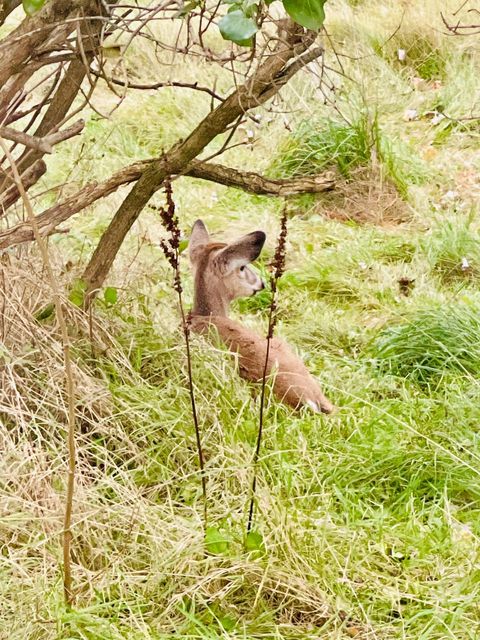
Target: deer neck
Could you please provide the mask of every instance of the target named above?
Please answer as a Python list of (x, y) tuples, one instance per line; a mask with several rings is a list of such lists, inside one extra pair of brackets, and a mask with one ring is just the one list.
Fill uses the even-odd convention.
[(222, 287), (217, 287), (213, 291), (205, 272), (197, 272), (195, 279), (195, 283), (194, 302), (192, 310), (192, 315), (201, 316), (215, 316), (228, 317), (229, 301), (226, 291), (222, 291)]
[(195, 295), (194, 300), (194, 304), (192, 310), (192, 315), (205, 316), (216, 316), (227, 317), (228, 313), (228, 307), (221, 299), (217, 300), (206, 300), (205, 297)]

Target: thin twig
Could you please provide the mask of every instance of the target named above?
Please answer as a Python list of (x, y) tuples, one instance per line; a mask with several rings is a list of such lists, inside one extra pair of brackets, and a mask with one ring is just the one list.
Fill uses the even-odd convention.
[(68, 455), (68, 470), (63, 533), (63, 562), (64, 574), (63, 581), (65, 602), (68, 608), (73, 604), (74, 598), (72, 587), (71, 554), (71, 544), (72, 534), (71, 527), (75, 478), (76, 449), (75, 444), (75, 388), (70, 351), (70, 343), (58, 285), (51, 264), (46, 243), (40, 233), (30, 200), (25, 189), (15, 161), (3, 140), (0, 137), (0, 145), (10, 164), (13, 176), (19, 192), (21, 196), (41, 254), (43, 262), (51, 288), (62, 338), (67, 401), (68, 407), (68, 429), (67, 433)]
[(115, 85), (123, 87), (126, 89), (149, 90), (156, 90), (162, 88), (172, 87), (189, 89), (209, 94), (213, 98), (223, 102), (224, 98), (208, 87), (199, 86), (197, 82), (192, 83), (188, 83), (176, 81), (168, 81), (170, 80), (154, 83), (136, 83), (126, 79), (124, 80), (112, 77), (106, 78), (99, 72), (93, 69), (90, 69), (90, 73)]
[(163, 225), (169, 234), (168, 241), (161, 240), (161, 247), (174, 272), (174, 278), (173, 287), (177, 293), (186, 348), (188, 381), (189, 392), (196, 438), (196, 442), (202, 487), (205, 533), (208, 525), (207, 490), (204, 458), (198, 416), (196, 408), (191, 361), (190, 339), (190, 331), (189, 322), (186, 316), (183, 303), (179, 255), (180, 233), (178, 218), (175, 213), (175, 205), (172, 193), (171, 178), (166, 178), (165, 187), (167, 206), (158, 209)]
[(271, 299), (269, 311), (269, 316), (266, 340), (266, 352), (262, 380), (259, 416), (259, 422), (256, 445), (252, 463), (253, 469), (253, 476), (250, 494), (250, 500), (247, 527), (247, 534), (250, 533), (252, 526), (257, 480), (258, 468), (258, 462), (261, 446), (264, 422), (264, 408), (267, 374), (269, 367), (269, 360), (271, 341), (273, 337), (276, 321), (277, 299), (277, 284), (279, 279), (283, 273), (285, 265), (285, 249), (287, 233), (287, 208), (285, 204), (282, 214), (280, 233), (278, 237), (277, 245), (271, 265), (273, 272), (270, 279), (271, 289)]

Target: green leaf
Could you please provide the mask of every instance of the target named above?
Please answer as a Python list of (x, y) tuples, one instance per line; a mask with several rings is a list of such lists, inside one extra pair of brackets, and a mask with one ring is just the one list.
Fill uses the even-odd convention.
[(82, 307), (84, 303), (86, 290), (87, 286), (85, 281), (79, 279), (75, 281), (68, 297), (69, 301), (78, 307)]
[(180, 254), (184, 252), (187, 249), (189, 241), (188, 239), (181, 239), (179, 243), (179, 252)]
[(220, 624), (224, 630), (228, 632), (234, 630), (237, 624), (235, 618), (229, 615), (223, 615), (218, 618), (220, 623)]
[(207, 551), (212, 554), (217, 555), (224, 553), (228, 550), (229, 540), (215, 527), (208, 527), (206, 531), (205, 539), (205, 543)]
[(45, 0), (23, 0), (22, 3), (25, 13), (29, 16), (31, 16), (43, 7)]
[(244, 0), (242, 4), (242, 9), (245, 15), (250, 18), (255, 17), (258, 11), (258, 8), (259, 0)]
[(42, 321), (48, 319), (53, 316), (55, 311), (55, 307), (54, 303), (49, 303), (37, 312), (36, 312), (34, 316), (37, 321)]
[(174, 17), (183, 17), (187, 15), (201, 4), (200, 0), (191, 0), (187, 2), (183, 4), (183, 5), (175, 15)]
[(246, 538), (245, 547), (248, 552), (259, 551), (263, 553), (265, 552), (265, 548), (262, 535), (259, 532), (251, 530), (253, 531), (248, 532)]
[(321, 28), (325, 19), (324, 6), (326, 0), (283, 0), (284, 7), (287, 12), (295, 22), (308, 29), (317, 30)]
[(118, 299), (118, 293), (117, 288), (113, 287), (107, 287), (104, 292), (104, 299), (107, 304), (112, 305), (116, 303)]
[(223, 16), (218, 25), (222, 36), (225, 40), (231, 41), (243, 46), (250, 46), (252, 36), (258, 31), (258, 27), (253, 19), (246, 17), (244, 13), (240, 10), (236, 9)]

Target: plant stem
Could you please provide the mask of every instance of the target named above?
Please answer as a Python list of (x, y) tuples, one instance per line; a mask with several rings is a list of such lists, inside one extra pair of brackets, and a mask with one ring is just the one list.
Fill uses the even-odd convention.
[(196, 438), (196, 442), (201, 479), (203, 500), (204, 522), (204, 529), (206, 533), (208, 523), (208, 509), (207, 490), (204, 458), (199, 425), (195, 399), (191, 361), (190, 341), (189, 337), (190, 333), (188, 321), (185, 315), (182, 296), (179, 291), (178, 296), (181, 314), (183, 331), (185, 340), (187, 360), (187, 365), (189, 392)]
[(272, 300), (270, 306), (267, 339), (266, 353), (262, 379), (259, 418), (259, 424), (255, 450), (253, 458), (253, 476), (250, 494), (250, 501), (247, 528), (247, 535), (251, 530), (253, 517), (257, 478), (257, 472), (258, 460), (260, 451), (263, 432), (264, 405), (266, 385), (266, 380), (270, 350), (271, 339), (273, 335), (276, 286), (274, 290), (273, 279), (272, 277)]
[(185, 312), (183, 304), (179, 254), (180, 234), (178, 219), (175, 213), (175, 203), (173, 199), (171, 181), (168, 176), (165, 181), (165, 189), (167, 206), (158, 209), (164, 227), (169, 234), (168, 241), (161, 240), (161, 246), (165, 256), (173, 270), (174, 274), (173, 288), (177, 293), (186, 348), (188, 379), (189, 392), (196, 438), (196, 442), (201, 479), (203, 499), (204, 527), (206, 533), (208, 520), (207, 501), (207, 488), (204, 458), (194, 391), (191, 357), (190, 342), (189, 338), (190, 334), (189, 325)]

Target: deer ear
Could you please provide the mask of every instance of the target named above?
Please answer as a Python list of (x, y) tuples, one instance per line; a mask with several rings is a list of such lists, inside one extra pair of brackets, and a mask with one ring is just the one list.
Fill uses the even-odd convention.
[(225, 266), (228, 270), (232, 270), (238, 267), (244, 266), (256, 260), (260, 254), (266, 239), (266, 234), (262, 231), (255, 231), (244, 236), (237, 241), (228, 245), (219, 253), (218, 258)]
[(189, 257), (192, 264), (198, 257), (198, 249), (204, 245), (208, 244), (210, 239), (209, 234), (202, 220), (198, 219), (193, 225), (189, 242)]

